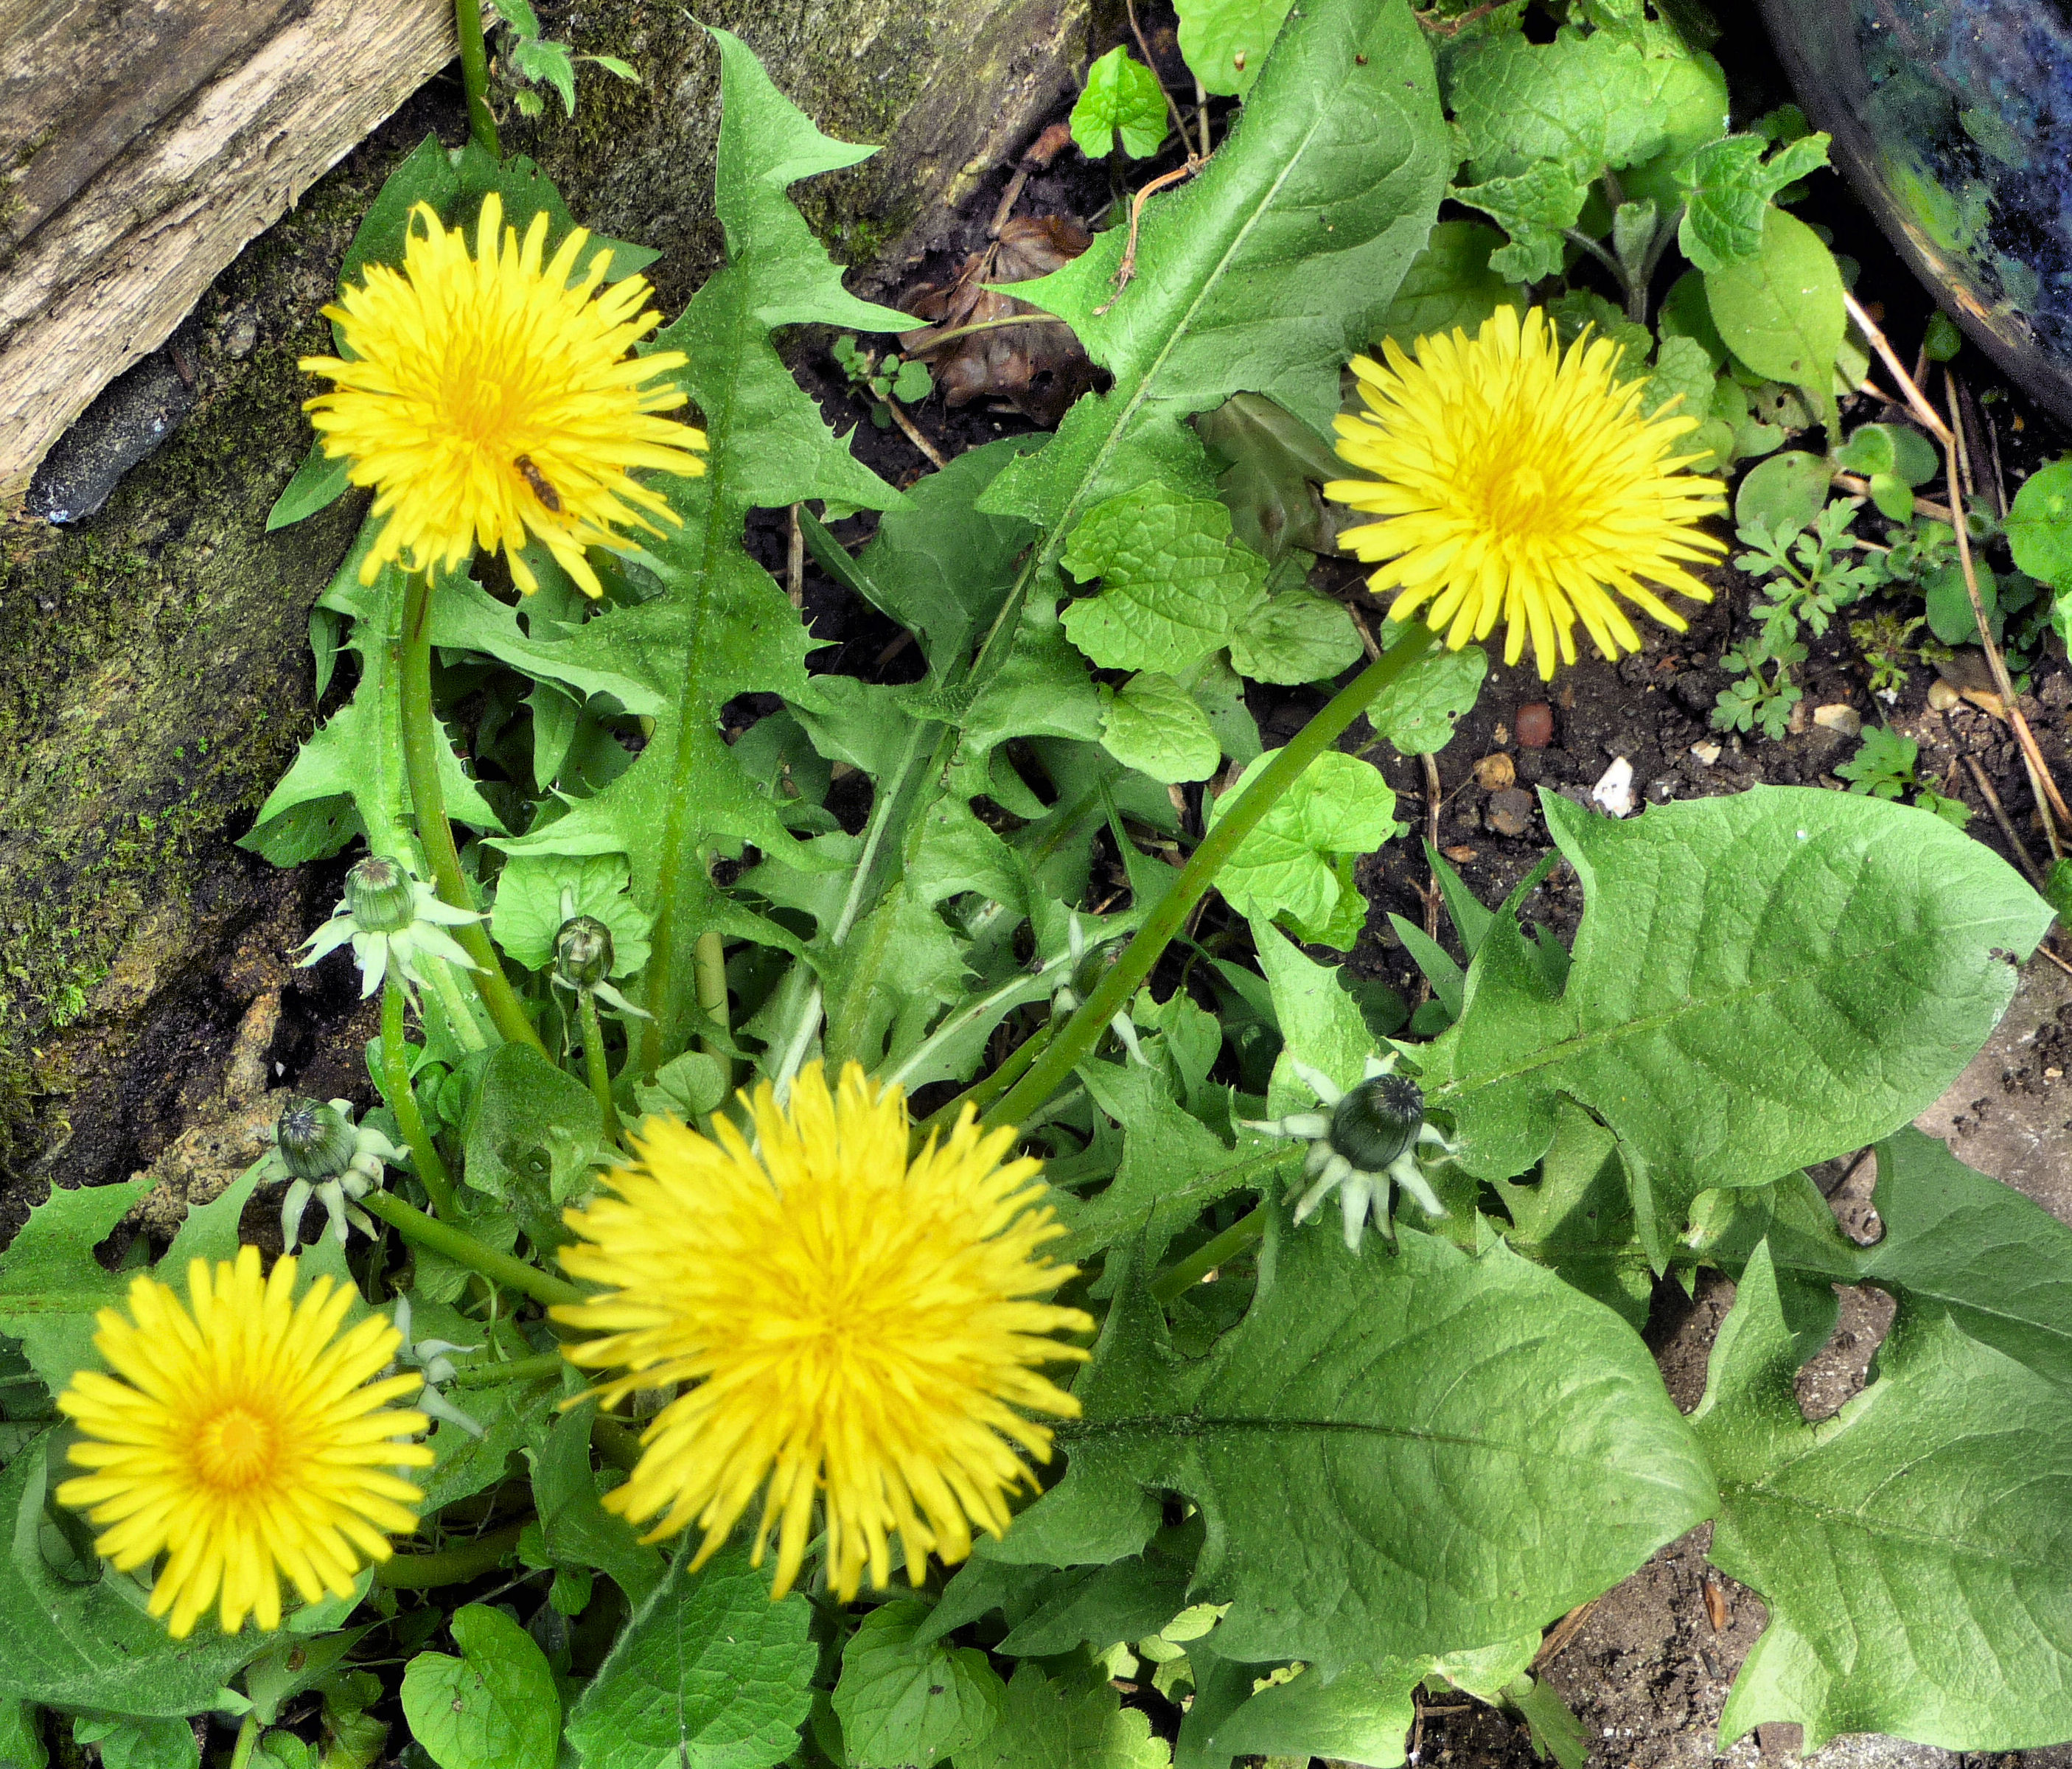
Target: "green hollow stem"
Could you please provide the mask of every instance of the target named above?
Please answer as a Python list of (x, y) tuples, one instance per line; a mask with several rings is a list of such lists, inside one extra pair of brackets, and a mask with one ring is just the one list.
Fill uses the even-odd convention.
[(500, 144), (493, 117), (487, 102), (487, 73), (486, 49), (478, 0), (456, 0), (456, 20), (470, 130), (475, 141), (494, 158), (500, 158)]
[(517, 1546), (524, 1525), (519, 1523), (438, 1551), (414, 1554), (397, 1554), (374, 1566), (374, 1584), (395, 1590), (426, 1590), (467, 1582), (494, 1571)]
[(590, 1086), (600, 1109), (605, 1134), (614, 1144), (623, 1145), (623, 1133), (613, 1097), (601, 1023), (591, 989), (578, 989), (580, 1024), (583, 1039), (586, 1068)]
[(605, 1460), (630, 1475), (642, 1458), (639, 1434), (600, 1412), (592, 1418), (591, 1442)]
[(247, 1769), (261, 1730), (261, 1726), (256, 1711), (246, 1713), (240, 1724), (231, 1761), (231, 1769)]
[(390, 1194), (371, 1191), (360, 1200), (362, 1208), (389, 1224), (408, 1240), (439, 1253), (497, 1283), (550, 1306), (577, 1303), (585, 1300), (585, 1294), (573, 1285), (511, 1255), (495, 1251), (465, 1232), (430, 1216)]
[[(405, 770), (419, 833), (440, 899), (451, 907), (472, 911), (475, 907), (446, 812), (438, 770), (438, 747), (444, 740), (433, 710), (430, 680), (430, 576), (428, 573), (409, 573), (405, 578), (401, 681), (401, 732)], [(500, 960), (480, 923), (471, 923), (451, 930), (478, 968), (468, 974), (501, 1035), (508, 1042), (528, 1044), (544, 1056), (545, 1048), (504, 973)]]
[(1263, 1203), (1157, 1277), (1149, 1286), (1149, 1295), (1161, 1306), (1174, 1302), (1208, 1274), (1263, 1238), (1268, 1207)]
[(983, 1113), (1002, 1092), (1020, 1079), (1055, 1035), (1059, 1022), (1054, 1018), (1020, 1043), (992, 1074), (980, 1080), (913, 1127), (913, 1134), (918, 1142), (932, 1131), (948, 1129), (967, 1105)]
[(1023, 1076), (984, 1117), (986, 1126), (1021, 1123), (1060, 1087), (1141, 985), (1237, 846), (1319, 754), (1330, 747), (1379, 694), (1417, 663), (1433, 642), (1434, 634), (1421, 623), (1412, 623), (1388, 651), (1371, 664), (1304, 726), (1201, 841), (1167, 893), (1082, 1006)]
[[(693, 968), (697, 1002), (700, 1010), (724, 1033), (730, 1031), (729, 1002), (723, 940), (717, 929), (706, 929), (697, 936), (693, 946)], [(717, 1041), (709, 1036), (701, 1040), (701, 1050), (726, 1067), (730, 1085), (733, 1077), (731, 1060)]]
[(409, 1079), (405, 1038), (405, 1002), (403, 988), (393, 971), (385, 981), (381, 1012), (383, 1089), (401, 1130), (417, 1174), (439, 1218), (450, 1221), (459, 1213), (453, 1183), (420, 1112)]
[(497, 1383), (532, 1381), (556, 1376), (568, 1366), (561, 1351), (542, 1352), (526, 1358), (467, 1366), (455, 1371), (445, 1384), (449, 1388), (467, 1388)]

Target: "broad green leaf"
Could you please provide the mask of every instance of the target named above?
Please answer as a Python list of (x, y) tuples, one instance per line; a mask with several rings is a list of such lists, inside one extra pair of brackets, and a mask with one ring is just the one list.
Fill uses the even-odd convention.
[(868, 1613), (843, 1650), (841, 1676), (832, 1699), (841, 1722), (844, 1755), (851, 1769), (927, 1769), (946, 1756), (965, 1751), (994, 1731), (1006, 1715), (1006, 1688), (982, 1651), (917, 1640), (917, 1632), (929, 1616), (929, 1606), (912, 1600), (886, 1603)]
[(1520, 287), (1490, 267), (1490, 258), (1505, 243), (1503, 234), (1480, 222), (1446, 220), (1434, 225), (1426, 246), (1406, 270), (1395, 298), (1378, 319), (1373, 336), (1376, 347), (1384, 337), (1408, 351), (1420, 337), (1462, 329), (1472, 338), (1498, 306), (1507, 305), (1523, 311), (1526, 298)]
[(1560, 1101), (1554, 1136), (1533, 1183), (1498, 1182), (1495, 1188), (1515, 1226), (1507, 1237), (1514, 1247), (1622, 1316), (1637, 1331), (1644, 1327), (1650, 1310), (1653, 1279), (1634, 1223), (1628, 1177), (1614, 1136), (1571, 1101)]
[(1721, 1509), (1710, 1552), (1715, 1562), (1763, 1597), (1770, 1625), (1739, 1672), (1720, 1722), (1720, 1748), (1759, 1723), (1802, 1724), (1808, 1750), (1840, 1732), (1877, 1731), (1950, 1748), (2025, 1748), (2072, 1735), (2072, 1554), (2063, 1524), (2072, 1483), (2072, 1394), (1967, 1335), (1949, 1317), (1905, 1309), (1879, 1351), (1877, 1379), (1827, 1422), (1806, 1424), (1792, 1388), (1802, 1353), (1786, 1323), (1766, 1247), (1750, 1258), (1713, 1353), (1708, 1393), (1693, 1421), (1720, 1479)]
[(1762, 248), (1766, 216), (1772, 198), (1783, 187), (1826, 164), (1828, 139), (1823, 134), (1803, 137), (1781, 149), (1766, 163), (1762, 157), (1769, 145), (1761, 136), (1738, 134), (1700, 146), (1678, 178), (1687, 194), (1687, 206), (1679, 227), (1679, 244), (1686, 257), (1701, 272), (1712, 273), (1755, 257)]
[(1073, 643), (1100, 667), (1182, 674), (1230, 643), (1240, 623), (1263, 595), (1267, 572), (1264, 559), (1231, 541), (1231, 515), (1219, 500), (1178, 495), (1155, 481), (1096, 505), (1077, 529), (1062, 562), (1082, 582), (1102, 582), (1100, 594), (1073, 601), (1063, 611), (1063, 623)]
[(16, 1697), (0, 1697), (0, 1769), (47, 1769), (48, 1751), (42, 1732), (42, 1710)]
[(1116, 1245), (1141, 1248), (1141, 1259), (1156, 1264), (1174, 1234), (1191, 1224), (1207, 1205), (1239, 1188), (1262, 1187), (1276, 1167), (1286, 1165), (1289, 1147), (1243, 1131), (1234, 1150), (1172, 1100), (1158, 1074), (1147, 1067), (1088, 1062), (1077, 1072), (1098, 1107), (1122, 1127), (1124, 1154), (1113, 1179), (1104, 1191), (1084, 1199), (1060, 1195), (1051, 1199), (1068, 1234), (1054, 1253), (1062, 1261), (1078, 1261)]
[(1450, 72), (1449, 97), (1470, 166), (1478, 179), (1516, 175), (1539, 163), (1553, 162), (1583, 179), (1652, 157), (1665, 142), (1660, 118), (1651, 104), (1650, 83), (1640, 49), (1613, 33), (1561, 31), (1551, 43), (1536, 43), (1511, 33), (1484, 40), (1462, 54)]
[(1832, 368), (1843, 340), (1846, 322), (1842, 281), (1832, 253), (1805, 223), (1772, 207), (1765, 211), (1760, 249), (1753, 257), (1704, 274), (1708, 302), (1720, 335), (1737, 358), (1761, 376), (1806, 389), (1823, 408), (1832, 404)]
[(1103, 158), (1113, 150), (1118, 134), (1124, 150), (1133, 158), (1147, 158), (1157, 152), (1167, 130), (1167, 106), (1157, 75), (1119, 44), (1096, 60), (1088, 68), (1085, 84), (1070, 113), (1070, 129), (1074, 141), (1090, 158)]
[(58, 1708), (147, 1719), (175, 1719), (214, 1707), (217, 1690), (268, 1646), (268, 1636), (250, 1629), (226, 1638), (206, 1621), (186, 1641), (173, 1641), (162, 1620), (146, 1615), (143, 1593), (133, 1582), (101, 1566), (92, 1582), (79, 1585), (59, 1578), (47, 1565), (38, 1541), (48, 1491), (68, 1476), (64, 1465), (47, 1468), (47, 1457), (56, 1434), (47, 1434), (14, 1458), (0, 1474), (0, 1517), (11, 1524), (11, 1550), (0, 1565), (0, 1698), (19, 1698)]
[(1774, 455), (1749, 471), (1737, 489), (1734, 508), (1737, 525), (1764, 524), (1780, 537), (1788, 537), (1811, 526), (1825, 505), (1832, 475), (1827, 460), (1810, 452), (1794, 450)]
[(1120, 1642), (1133, 1642), (1157, 1633), (1189, 1606), (1186, 1590), (1202, 1545), (1203, 1531), (1198, 1519), (1161, 1532), (1142, 1553), (1104, 1565), (1061, 1571), (1046, 1582), (1034, 1606), (1018, 1620), (995, 1650), (1009, 1656), (1049, 1657), (1086, 1645), (1100, 1651)]
[(1206, 715), (1190, 694), (1170, 676), (1146, 673), (1133, 677), (1118, 690), (1104, 693), (1103, 746), (1120, 761), (1164, 784), (1204, 780), (1215, 771), (1222, 751)]
[(619, 977), (637, 973), (648, 961), (649, 920), (627, 894), (630, 870), (623, 854), (512, 858), (500, 872), (490, 928), (498, 943), (516, 961), (534, 972), (547, 970), (554, 962), (556, 938), (565, 920), (574, 916), (590, 916), (604, 923), (611, 935), (614, 954), (609, 975)]
[(656, 1548), (640, 1543), (639, 1529), (602, 1507), (590, 1460), (589, 1409), (563, 1413), (540, 1442), (528, 1448), (535, 1504), (547, 1554), (557, 1566), (597, 1569), (614, 1578), (626, 1594), (629, 1609), (637, 1610), (667, 1574), (665, 1564)]
[(554, 1769), (561, 1729), (561, 1703), (551, 1668), (532, 1636), (500, 1610), (471, 1603), (454, 1612), (450, 1629), (462, 1656), (421, 1652), (405, 1667), (400, 1698), (411, 1733), (441, 1769)]
[(1471, 644), (1459, 651), (1434, 651), (1382, 691), (1367, 714), (1374, 730), (1404, 755), (1437, 753), (1450, 742), (1457, 722), (1476, 705), (1488, 668), (1488, 656), (1481, 647)]
[(1314, 1670), (1305, 1669), (1289, 1682), (1273, 1685), (1253, 1695), (1215, 1727), (1207, 1747), (1216, 1754), (1285, 1759), (1326, 1758), (1379, 1769), (1392, 1769), (1404, 1762), (1407, 1735), (1416, 1718), (1413, 1696), (1420, 1674), (1400, 1669), (1388, 1676), (1355, 1666), (1327, 1683)]
[(1217, 481), (1218, 494), (1231, 513), (1236, 540), (1276, 565), (1294, 548), (1319, 554), (1335, 550), (1335, 540), (1321, 498), (1321, 485), (1343, 475), (1344, 467), (1330, 446), (1305, 422), (1264, 396), (1240, 392), (1194, 422), (1213, 464), (1223, 468)]
[(1119, 291), (1115, 284), (1128, 230), (1111, 230), (1061, 271), (1016, 286), (1018, 296), (1066, 319), (1114, 383), (1106, 393), (1081, 399), (1043, 450), (1012, 465), (988, 491), (981, 508), (1022, 514), (1042, 527), (1038, 567), (1048, 567), (1086, 510), (1156, 478), (1191, 495), (1207, 491), (1200, 445), (1181, 422), (1244, 389), (1270, 397), (1322, 435), (1338, 406), (1339, 371), (1354, 348), (1365, 343), (1429, 228), (1451, 156), (1421, 35), (1401, 0), (1317, 0), (1288, 23), (1236, 123), (1200, 175), (1145, 205), (1133, 278)]
[(2006, 520), (2007, 536), (2017, 569), (2055, 586), (2072, 586), (2072, 457), (2054, 461), (2030, 475), (2019, 488)]
[(101, 1367), (92, 1342), (97, 1311), (121, 1302), (133, 1275), (109, 1273), (95, 1259), (92, 1250), (152, 1189), (154, 1181), (142, 1177), (124, 1183), (68, 1190), (53, 1185), (47, 1200), (35, 1207), (0, 1258), (0, 1332), (20, 1340), (31, 1367), (53, 1395), (61, 1392), (81, 1366)]
[(1058, 1431), (1070, 1464), (1065, 1479), (1018, 1519), (1009, 1537), (1131, 1549), (1120, 1526), (1150, 1493), (1175, 1491), (1201, 1508), (1209, 1534), (1190, 1596), (1232, 1605), (1215, 1635), (1219, 1655), (1252, 1663), (1301, 1659), (1326, 1676), (1395, 1656), (1416, 1664), (1517, 1639), (1625, 1576), (1659, 1546), (1712, 1513), (1712, 1476), (1639, 1339), (1612, 1314), (1496, 1241), (1477, 1257), (1407, 1228), (1392, 1255), (1375, 1238), (1356, 1256), (1328, 1228), (1289, 1228), (1278, 1206), (1269, 1215), (1256, 1299), (1244, 1319), (1198, 1364), (1172, 1357), (1157, 1308), (1133, 1289), (1111, 1311), (1097, 1357), (1075, 1387), (1084, 1416)]
[(1190, 68), (1209, 93), (1222, 96), (1241, 96), (1248, 93), (1259, 76), (1289, 8), (1290, 0), (1177, 0), (1179, 46)]
[(1271, 684), (1289, 685), (1330, 680), (1360, 658), (1364, 647), (1346, 607), (1332, 598), (1299, 586), (1283, 591), (1252, 607), (1242, 618), (1231, 642), (1231, 662), (1243, 676)]
[(1152, 1735), (1148, 1716), (1140, 1709), (1123, 1709), (1120, 1696), (1098, 1672), (1053, 1679), (1034, 1662), (1024, 1662), (1007, 1685), (1005, 1718), (983, 1741), (958, 1752), (953, 1759), (956, 1769), (1166, 1769), (1170, 1756), (1165, 1742)]
[[(1335, 751), (1318, 756), (1240, 842), (1216, 878), (1217, 887), (1239, 914), (1264, 920), (1284, 916), (1305, 940), (1318, 940), (1326, 930), (1335, 933), (1342, 900), (1359, 896), (1350, 875), (1351, 858), (1374, 852), (1401, 831), (1394, 820), (1395, 796), (1373, 764)], [(1219, 795), (1207, 821), (1211, 829), (1279, 751), (1268, 751), (1252, 763), (1229, 789)]]
[(1458, 202), (1482, 210), (1501, 224), (1510, 241), (1490, 255), (1490, 270), (1509, 281), (1528, 283), (1558, 274), (1563, 264), (1568, 231), (1576, 227), (1588, 193), (1585, 182), (1567, 167), (1552, 160), (1537, 162), (1520, 172), (1489, 178), (1471, 187), (1454, 188), (1451, 193)]
[(1361, 1080), (1366, 1059), (1375, 1053), (1375, 1043), (1353, 997), (1338, 985), (1338, 969), (1310, 960), (1268, 922), (1255, 919), (1251, 924), (1260, 969), (1267, 982), (1285, 1046), (1273, 1072), (1268, 1106), (1276, 1113), (1314, 1108), (1314, 1096), (1292, 1066), (1297, 1060), (1323, 1072), (1344, 1088)]
[(816, 1651), (808, 1636), (812, 1609), (801, 1594), (772, 1603), (768, 1570), (751, 1568), (739, 1548), (726, 1549), (697, 1574), (686, 1573), (687, 1546), (625, 1629), (569, 1714), (567, 1736), (590, 1769), (765, 1769), (790, 1757), (811, 1703)]
[(492, 1051), (483, 1068), (463, 1126), (466, 1184), (517, 1209), (536, 1240), (545, 1232), (549, 1246), (568, 1238), (557, 1227), (561, 1207), (574, 1196), (582, 1176), (603, 1138), (602, 1116), (595, 1098), (586, 1087), (532, 1048), (507, 1043)]
[[(902, 496), (856, 462), (775, 353), (768, 335), (777, 326), (816, 323), (875, 331), (911, 325), (910, 319), (853, 298), (785, 192), (798, 179), (853, 164), (874, 150), (830, 141), (781, 94), (738, 39), (714, 30), (721, 60), (722, 112), (717, 159), (716, 204), (727, 239), (728, 265), (708, 279), (655, 348), (682, 349), (690, 360), (678, 378), (703, 415), (709, 445), (703, 478), (660, 483), (684, 520), (638, 555), (664, 587), (652, 599), (597, 613), (565, 642), (569, 660), (622, 671), (659, 697), (652, 734), (630, 768), (549, 825), (500, 843), (513, 855), (626, 855), (635, 903), (656, 919), (656, 945), (672, 952), (671, 975), (650, 983), (670, 998), (643, 1002), (667, 1030), (661, 1057), (674, 1056), (689, 1034), (693, 933), (705, 928), (770, 944), (790, 937), (715, 891), (697, 855), (720, 840), (753, 841), (767, 853), (796, 858), (797, 845), (771, 799), (756, 790), (721, 734), (719, 709), (742, 691), (779, 692), (802, 706), (817, 701), (803, 661), (814, 644), (783, 590), (742, 546), (748, 509), (819, 497), (870, 509), (898, 506)], [(674, 854), (672, 900), (663, 900), (664, 856)]]
[(104, 1769), (199, 1769), (199, 1752), (192, 1726), (186, 1718), (143, 1719), (81, 1714), (74, 1718), (72, 1728), (74, 1744), (97, 1746)]
[(1650, 414), (1670, 408), (1676, 416), (1688, 416), (1703, 423), (1709, 415), (1714, 387), (1714, 368), (1702, 344), (1692, 338), (1666, 335), (1660, 341), (1642, 399), (1642, 409)]
[(1555, 987), (1512, 917), (1500, 917), (1471, 966), (1462, 1019), (1420, 1052), (1428, 1105), (1454, 1121), (1466, 1170), (1492, 1181), (1523, 1173), (1551, 1144), (1562, 1096), (1593, 1112), (1621, 1141), (1632, 1169), (1641, 1236), (1659, 1267), (1696, 1194), (1712, 1187), (1753, 1186), (1887, 1135), (1929, 1105), (1985, 1039), (2012, 993), (2014, 968), (2048, 926), (2049, 908), (1997, 858), (1929, 813), (1811, 789), (1758, 788), (1742, 796), (1661, 807), (1624, 822), (1596, 817), (1548, 792), (1541, 796), (1549, 831), (1580, 875), (1587, 899), (1565, 989)]

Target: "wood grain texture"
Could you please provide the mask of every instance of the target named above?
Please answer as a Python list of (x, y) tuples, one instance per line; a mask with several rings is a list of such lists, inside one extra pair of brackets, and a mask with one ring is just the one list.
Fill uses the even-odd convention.
[(0, 140), (11, 171), (0, 216), (0, 509), (18, 505), (43, 453), (109, 381), (167, 337), (221, 269), (457, 51), (451, 11), (443, 0), (253, 0), (241, 6), (166, 0), (14, 0), (0, 19)]

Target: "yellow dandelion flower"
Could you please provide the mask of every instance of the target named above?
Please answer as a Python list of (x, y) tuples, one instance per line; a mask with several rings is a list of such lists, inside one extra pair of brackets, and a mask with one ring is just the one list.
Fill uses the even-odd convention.
[(950, 1563), (968, 1555), (974, 1527), (997, 1537), (1010, 1521), (1005, 1495), (1033, 1480), (1020, 1451), (1047, 1460), (1052, 1434), (1017, 1409), (1076, 1417), (1079, 1405), (1034, 1367), (1086, 1355), (1047, 1335), (1092, 1330), (1084, 1312), (1035, 1300), (1075, 1273), (1036, 1253), (1059, 1234), (1033, 1159), (1004, 1160), (1013, 1131), (980, 1132), (968, 1110), (948, 1138), (913, 1156), (902, 1090), (874, 1086), (852, 1062), (832, 1092), (817, 1062), (804, 1069), (781, 1109), (767, 1082), (748, 1100), (755, 1142), (720, 1118), (712, 1141), (672, 1119), (650, 1119), (635, 1139), (637, 1166), (606, 1176), (612, 1193), (566, 1216), (581, 1240), (561, 1254), (566, 1269), (609, 1292), (554, 1311), (557, 1319), (610, 1335), (566, 1348), (576, 1364), (623, 1371), (597, 1390), (608, 1403), (639, 1388), (692, 1384), (650, 1424), (636, 1471), (603, 1502), (662, 1540), (695, 1522), (705, 1533), (695, 1565), (714, 1553), (767, 1481), (754, 1557), (779, 1534), (773, 1596), (790, 1590), (812, 1532), (816, 1495), (824, 1495), (828, 1584), (847, 1601), (867, 1570), (874, 1586), (887, 1583), (894, 1532), (917, 1585), (930, 1553)]
[(657, 322), (644, 278), (631, 275), (600, 291), (610, 254), (597, 251), (578, 279), (575, 265), (590, 236), (576, 229), (543, 267), (548, 216), (535, 214), (521, 245), (493, 191), (482, 203), (472, 257), (462, 228), (446, 229), (427, 204), (412, 211), (402, 270), (376, 264), (325, 313), (341, 327), (347, 357), (304, 357), (299, 365), (337, 384), (305, 405), (331, 458), (350, 458), (352, 483), (379, 487), (372, 514), (388, 518), (360, 572), (368, 583), (392, 560), (409, 570), (457, 568), (479, 547), (506, 549), (514, 580), (528, 594), (537, 582), (519, 552), (530, 532), (590, 595), (602, 593), (584, 549), (613, 541), (623, 525), (660, 533), (652, 517), (680, 522), (664, 497), (631, 475), (635, 467), (690, 476), (703, 472), (704, 432), (655, 415), (688, 402), (667, 374), (688, 360), (680, 351), (631, 356), (631, 346)]
[(1388, 340), (1385, 366), (1361, 356), (1352, 364), (1367, 411), (1337, 418), (1339, 456), (1374, 477), (1331, 482), (1327, 496), (1384, 520), (1343, 531), (1340, 544), (1365, 562), (1388, 562), (1367, 580), (1373, 590), (1397, 590), (1389, 615), (1404, 620), (1430, 604), (1424, 618), (1453, 650), (1507, 623), (1505, 664), (1517, 663), (1529, 634), (1541, 677), (1577, 658), (1573, 628), (1578, 617), (1605, 658), (1639, 648), (1638, 634), (1610, 590), (1679, 632), (1688, 623), (1641, 580), (1707, 602), (1712, 591), (1679, 562), (1710, 562), (1726, 548), (1696, 524), (1724, 508), (1720, 481), (1679, 471), (1696, 456), (1673, 450), (1697, 420), (1664, 409), (1650, 418), (1638, 409), (1646, 383), (1614, 381), (1620, 348), (1605, 339), (1579, 339), (1564, 352), (1542, 310), (1520, 316), (1504, 306), (1470, 339), (1462, 330), (1417, 339), (1414, 358)]
[(94, 1343), (114, 1375), (82, 1369), (57, 1401), (82, 1434), (68, 1453), (73, 1464), (94, 1471), (64, 1482), (56, 1497), (104, 1528), (95, 1547), (121, 1570), (133, 1570), (169, 1550), (148, 1606), (181, 1639), (215, 1602), (225, 1633), (239, 1631), (248, 1613), (266, 1631), (280, 1625), (282, 1574), (308, 1602), (351, 1593), (362, 1564), (389, 1557), (388, 1533), (414, 1530), (421, 1491), (388, 1470), (431, 1463), (426, 1446), (396, 1440), (426, 1430), (423, 1413), (383, 1409), (421, 1385), (417, 1372), (372, 1380), (395, 1355), (401, 1337), (384, 1317), (372, 1316), (339, 1335), (353, 1295), (322, 1276), (294, 1302), (297, 1260), (283, 1257), (263, 1280), (257, 1249), (247, 1246), (230, 1262), (190, 1264), (188, 1306), (167, 1286), (140, 1274), (130, 1287), (128, 1320), (113, 1309), (101, 1310)]

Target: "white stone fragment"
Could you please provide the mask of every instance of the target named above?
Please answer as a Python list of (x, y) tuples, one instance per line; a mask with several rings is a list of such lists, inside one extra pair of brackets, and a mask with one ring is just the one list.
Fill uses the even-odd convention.
[(1591, 800), (1610, 816), (1623, 818), (1632, 813), (1635, 804), (1633, 786), (1634, 772), (1630, 762), (1622, 756), (1615, 759), (1592, 789)]

